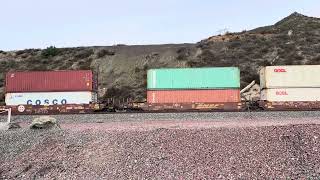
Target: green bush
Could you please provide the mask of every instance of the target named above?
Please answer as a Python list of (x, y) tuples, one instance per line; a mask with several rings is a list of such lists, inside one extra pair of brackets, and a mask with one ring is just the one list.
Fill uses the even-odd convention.
[(31, 68), (33, 69), (31, 70), (36, 71), (45, 71), (49, 70), (46, 65), (37, 65)]
[(234, 33), (227, 31), (226, 31), (225, 35), (233, 35)]
[(190, 49), (186, 48), (187, 47), (183, 47), (177, 50), (178, 57), (177, 55), (176, 59), (181, 61), (183, 60), (186, 60), (190, 55)]
[(88, 58), (90, 56), (94, 53), (92, 49), (83, 49), (85, 50), (81, 50), (77, 52), (74, 56), (75, 58), (80, 59)]
[(263, 47), (260, 49), (260, 53), (265, 54), (269, 52), (269, 47)]
[(124, 99), (131, 98), (130, 94), (135, 90), (133, 87), (129, 86), (124, 86), (120, 88), (118, 87), (112, 87), (107, 89), (108, 94), (107, 92), (104, 96), (103, 98), (102, 96), (102, 100), (107, 100), (109, 98), (114, 98), (114, 101), (115, 99), (117, 103), (119, 101), (117, 100), (122, 100)]
[(101, 58), (107, 55), (110, 56), (116, 55), (115, 54), (115, 52), (113, 51), (108, 50), (104, 49), (101, 49), (101, 50), (97, 52), (97, 57), (100, 58)]
[(260, 66), (271, 66), (272, 65), (271, 62), (267, 61), (269, 60), (264, 60), (260, 62), (258, 62), (259, 67)]
[(4, 85), (4, 78), (2, 76), (0, 79), (0, 87)]
[(0, 105), (5, 105), (5, 99), (4, 94), (0, 92)]
[(0, 64), (0, 72), (9, 71), (11, 69), (16, 69), (17, 67), (17, 63), (13, 60), (9, 60), (5, 61), (1, 61)]
[(36, 55), (37, 52), (41, 50), (39, 49), (26, 49), (22, 50), (19, 50), (14, 53), (18, 56), (20, 55), (25, 56), (32, 55)]
[(236, 48), (240, 47), (242, 44), (240, 41), (233, 41), (229, 43), (229, 48), (233, 49)]
[(138, 67), (135, 67), (134, 72), (137, 73), (141, 71), (142, 70)]
[(87, 58), (89, 59), (83, 59), (85, 60), (78, 61), (78, 65), (80, 70), (90, 70), (91, 68), (91, 64), (93, 60), (92, 58)]
[(318, 65), (319, 63), (320, 65), (320, 55), (319, 55), (317, 56), (316, 56), (313, 58), (312, 59), (313, 62)]
[(59, 50), (55, 47), (54, 46), (50, 46), (43, 50), (42, 51), (41, 53), (42, 57), (46, 58), (51, 57), (53, 57), (59, 54)]
[(320, 45), (314, 48), (315, 53), (320, 53)]
[(143, 67), (143, 70), (146, 71), (149, 69), (150, 69), (148, 65), (146, 63)]
[(20, 51), (17, 51), (14, 53), (18, 56), (25, 53), (25, 51), (23, 50), (18, 50)]

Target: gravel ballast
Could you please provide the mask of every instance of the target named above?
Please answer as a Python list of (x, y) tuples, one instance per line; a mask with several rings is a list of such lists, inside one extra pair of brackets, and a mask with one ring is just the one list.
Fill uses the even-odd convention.
[[(58, 121), (66, 123), (73, 122), (108, 122), (113, 121), (117, 122), (122, 121), (142, 121), (149, 120), (147, 121), (160, 120), (216, 120), (239, 119), (255, 119), (253, 120), (262, 119), (268, 119), (275, 120), (282, 119), (313, 118), (320, 119), (320, 111), (282, 111), (268, 112), (211, 112), (206, 113), (202, 112), (180, 113), (123, 113), (101, 114), (85, 114), (63, 115), (53, 115), (52, 117), (56, 118)], [(26, 116), (23, 115), (19, 116), (12, 116), (12, 121), (17, 122), (31, 122), (35, 118), (40, 116)], [(0, 116), (0, 122), (6, 121), (7, 116)]]
[[(319, 151), (320, 123), (316, 116), (319, 112), (306, 112), (306, 114), (300, 114), (296, 112), (290, 116), (290, 112), (273, 112), (270, 116), (266, 114), (253, 114), (229, 113), (225, 114), (213, 113), (144, 114), (118, 114), (104, 119), (99, 115), (87, 115), (53, 116), (60, 121), (62, 129), (40, 130), (30, 130), (25, 128), (0, 132), (0, 179), (151, 179), (288, 179), (303, 179), (320, 177), (320, 156)], [(18, 117), (22, 123), (32, 117), (24, 116), (25, 119)], [(76, 118), (84, 118), (77, 121)], [(175, 120), (173, 116), (178, 116)]]

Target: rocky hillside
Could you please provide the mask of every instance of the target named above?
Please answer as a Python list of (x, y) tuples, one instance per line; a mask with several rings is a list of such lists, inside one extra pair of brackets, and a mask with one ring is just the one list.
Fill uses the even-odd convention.
[[(105, 47), (89, 47), (67, 48), (61, 48), (49, 47), (43, 50), (37, 49), (29, 49), (10, 52), (0, 52), (0, 72), (16, 71), (43, 70), (55, 70), (78, 69), (92, 69), (98, 76), (99, 90), (101, 99), (105, 99), (110, 97), (131, 98), (138, 100), (144, 100), (145, 96), (146, 82), (146, 72), (149, 68), (172, 67), (182, 67), (187, 66), (185, 61), (179, 61), (187, 56), (189, 57), (195, 53), (196, 47), (194, 44), (169, 45), (157, 45), (135, 46), (120, 45)], [(4, 80), (4, 73), (0, 73), (0, 93), (3, 92)], [(2, 99), (3, 102), (3, 94)]]
[[(120, 45), (105, 47), (93, 47), (63, 48), (59, 49), (52, 47), (43, 50), (37, 49), (30, 49), (8, 52), (0, 51), (0, 72), (14, 71), (43, 70), (82, 69), (91, 69), (99, 74), (99, 90), (102, 100), (111, 97), (132, 98), (138, 100), (144, 100), (146, 92), (146, 70), (150, 68), (169, 67), (197, 67), (220, 66), (238, 66), (241, 70), (241, 86), (244, 87), (253, 80), (259, 82), (258, 71), (261, 66), (272, 65), (315, 64), (320, 64), (320, 19), (305, 16), (298, 13), (294, 13), (273, 25), (236, 33), (228, 33), (203, 40), (196, 44), (183, 44), (132, 46)], [(2, 73), (0, 76), (0, 92), (2, 92), (4, 81), (4, 77)]]
[(188, 62), (189, 66), (240, 66), (241, 72), (242, 87), (254, 79), (259, 83), (258, 71), (261, 66), (274, 65), (289, 65), (320, 64), (320, 19), (305, 16), (297, 13), (294, 13), (271, 26), (262, 27), (249, 31), (245, 31), (238, 33), (228, 33), (223, 36), (215, 36), (199, 42), (197, 46), (202, 52), (196, 57), (198, 58)]

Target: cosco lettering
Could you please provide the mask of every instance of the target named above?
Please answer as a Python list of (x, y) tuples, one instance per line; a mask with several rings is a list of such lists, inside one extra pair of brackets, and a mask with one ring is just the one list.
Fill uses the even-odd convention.
[(40, 100), (33, 100), (35, 101), (31, 100), (27, 100), (27, 105), (49, 105), (51, 101), (51, 103), (51, 104), (55, 105), (62, 104), (67, 104), (67, 100), (65, 99), (60, 100), (54, 99), (52, 101), (48, 100), (49, 99), (46, 99), (42, 101)]

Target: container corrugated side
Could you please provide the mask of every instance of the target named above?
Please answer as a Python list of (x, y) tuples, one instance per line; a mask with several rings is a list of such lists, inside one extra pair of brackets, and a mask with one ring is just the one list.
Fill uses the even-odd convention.
[(6, 93), (5, 96), (5, 101), (6, 105), (12, 106), (17, 105), (51, 105), (72, 104), (88, 104), (96, 101), (96, 97), (95, 93), (91, 92), (39, 92), (35, 93)]
[(10, 72), (6, 74), (6, 84), (5, 91), (9, 93), (14, 92), (55, 92), (62, 91), (60, 92), (71, 91), (93, 91), (93, 76), (92, 71), (82, 70), (77, 71), (45, 71), (23, 72)]
[(320, 87), (320, 77), (319, 79), (320, 71), (320, 65), (293, 65), (291, 66), (268, 66), (260, 70), (260, 85), (262, 89), (267, 88), (287, 88), (308, 87)]
[(147, 93), (147, 102), (152, 104), (157, 103), (206, 103), (221, 102), (219, 103), (228, 102), (240, 102), (240, 93), (239, 89), (228, 89), (224, 90), (161, 90), (157, 91), (153, 90), (148, 90)]
[(240, 88), (240, 72), (239, 68), (235, 67), (217, 67), (215, 68), (184, 68), (162, 69), (152, 69), (148, 70), (147, 77), (147, 88), (151, 90), (168, 89), (221, 89)]
[(263, 89), (261, 92), (261, 100), (270, 101), (275, 101), (273, 102), (280, 101), (320, 101), (320, 88), (283, 88), (279, 89)]

